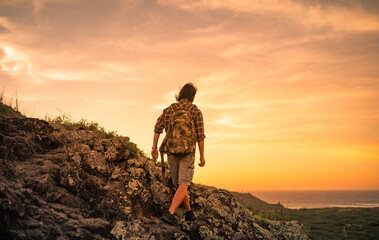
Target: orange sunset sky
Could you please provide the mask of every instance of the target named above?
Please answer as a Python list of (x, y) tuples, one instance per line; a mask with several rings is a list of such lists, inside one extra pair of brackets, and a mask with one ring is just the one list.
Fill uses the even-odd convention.
[(85, 119), (97, 121), (108, 130), (115, 130), (120, 134), (127, 136), (148, 154), (151, 150), (154, 124), (164, 108), (174, 101), (174, 95), (184, 83), (193, 82), (200, 88), (194, 102), (202, 111), (205, 121), (205, 156), (207, 163), (204, 168), (196, 167), (194, 182), (237, 191), (280, 190), (379, 189), (379, 2), (375, 0), (350, 1), (304, 0), (279, 0), (265, 1), (243, 0), (133, 0), (129, 1), (99, 0), (76, 1), (64, 0), (0, 0), (0, 87), (4, 89), (8, 101), (17, 92), (22, 112), (35, 117), (55, 116), (66, 113), (76, 120)]

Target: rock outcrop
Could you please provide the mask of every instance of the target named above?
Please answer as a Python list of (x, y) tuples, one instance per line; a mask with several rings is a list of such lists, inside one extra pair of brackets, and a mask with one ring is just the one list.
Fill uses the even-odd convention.
[[(169, 207), (173, 192), (170, 183), (164, 184), (161, 180), (160, 168), (155, 161), (129, 148), (129, 139), (125, 137), (116, 137), (109, 139), (89, 130), (70, 130), (59, 128), (41, 120), (29, 118), (6, 117), (0, 116), (0, 239), (302, 239), (308, 239), (300, 224), (294, 221), (278, 222), (258, 218), (236, 201), (228, 191), (195, 184), (190, 187), (190, 198), (193, 209), (198, 216), (198, 220), (191, 222), (182, 221), (175, 227), (160, 220), (163, 211)], [(179, 208), (178, 216), (183, 217), (184, 211)]]

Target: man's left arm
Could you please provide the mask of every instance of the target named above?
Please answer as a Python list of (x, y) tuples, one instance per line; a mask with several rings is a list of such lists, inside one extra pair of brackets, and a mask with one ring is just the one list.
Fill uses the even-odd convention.
[(154, 134), (153, 141), (153, 145), (152, 149), (151, 154), (154, 160), (156, 160), (158, 157), (158, 148), (157, 146), (160, 134), (155, 132)]
[(204, 148), (204, 139), (199, 142), (198, 143), (199, 150), (200, 154), (200, 161), (199, 166), (201, 167), (205, 166)]

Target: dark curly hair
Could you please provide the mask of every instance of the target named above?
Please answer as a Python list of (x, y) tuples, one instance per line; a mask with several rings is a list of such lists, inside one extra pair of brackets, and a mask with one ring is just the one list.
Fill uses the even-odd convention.
[(178, 95), (175, 96), (177, 101), (181, 101), (180, 100), (185, 98), (189, 100), (190, 102), (194, 102), (193, 101), (197, 92), (197, 88), (194, 84), (190, 83), (186, 83), (181, 89)]

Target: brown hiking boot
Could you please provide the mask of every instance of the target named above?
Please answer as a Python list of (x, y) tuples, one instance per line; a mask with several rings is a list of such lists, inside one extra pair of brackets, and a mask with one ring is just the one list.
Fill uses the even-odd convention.
[(185, 221), (193, 221), (197, 219), (196, 216), (192, 210), (188, 211), (187, 211), (185, 215)]
[(162, 220), (167, 223), (171, 225), (178, 225), (178, 221), (177, 217), (173, 214), (172, 214), (167, 210), (163, 213), (162, 218)]

